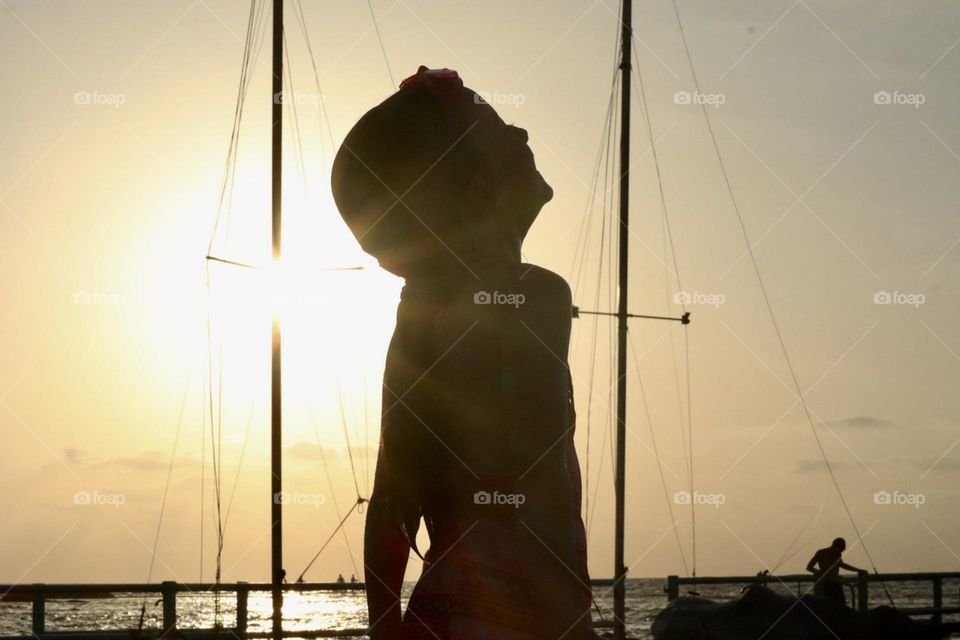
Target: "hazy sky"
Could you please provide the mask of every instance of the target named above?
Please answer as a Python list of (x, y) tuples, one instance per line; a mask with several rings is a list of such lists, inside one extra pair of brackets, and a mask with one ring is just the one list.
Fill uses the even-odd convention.
[[(0, 582), (146, 580), (169, 460), (174, 466), (153, 579), (198, 580), (203, 505), (203, 578), (212, 579), (216, 524), (207, 397), (207, 297), (204, 270), (230, 133), (249, 4), (240, 0), (0, 0), (0, 68), (7, 98), (0, 102), (0, 333), (0, 512)], [(956, 304), (960, 279), (960, 126), (960, 6), (952, 2), (678, 0), (690, 48), (729, 176), (799, 380), (850, 509), (880, 571), (959, 569), (960, 533), (955, 486), (960, 478), (960, 313)], [(683, 102), (694, 90), (671, 3), (636, 2), (637, 45), (684, 291), (694, 300), (689, 330), (692, 420), (698, 575), (801, 570), (811, 553), (837, 535), (855, 538), (793, 390), (698, 106)], [(359, 116), (420, 65), (457, 68), (469, 87), (490, 94), (506, 120), (528, 128), (541, 170), (556, 191), (525, 245), (525, 258), (570, 277), (609, 94), (617, 25), (615, 1), (540, 0), (457, 3), (428, 0), (374, 1), (393, 78), (388, 72), (364, 1), (302, 1), (336, 145)], [(286, 468), (285, 553), (288, 573), (296, 577), (355, 498), (371, 485), (383, 357), (400, 282), (378, 270), (330, 275), (318, 268), (372, 263), (361, 254), (329, 203), (328, 170), (333, 148), (320, 119), (309, 58), (291, 9), (287, 32), (303, 143), (304, 171), (287, 136), (285, 257), (299, 271), (285, 311)], [(213, 266), (210, 293), (214, 371), (223, 362), (219, 447), (225, 539), (224, 580), (267, 580), (269, 563), (268, 396), (269, 314), (265, 277), (249, 271)], [(666, 505), (672, 504), (687, 566), (691, 562), (690, 513), (675, 492), (690, 490), (682, 440), (683, 330), (676, 325), (635, 320), (630, 375), (627, 557), (633, 577), (686, 573)], [(268, 43), (255, 70), (240, 143), (232, 214), (216, 236), (215, 252), (225, 258), (262, 263), (269, 251)], [(590, 565), (594, 578), (611, 576), (613, 516), (608, 430), (608, 355), (599, 357), (589, 412), (591, 320), (578, 320), (571, 352), (579, 413), (578, 444), (591, 498)], [(631, 307), (637, 313), (677, 313), (675, 282), (666, 276), (660, 204), (644, 121), (635, 107)], [(324, 554), (307, 577), (322, 581), (361, 566), (362, 515), (355, 515)], [(574, 288), (578, 305), (594, 308), (601, 211), (593, 210), (589, 276)], [(848, 562), (869, 565), (861, 546), (850, 543)], [(661, 486), (650, 433), (661, 454), (668, 495)], [(610, 350), (606, 322), (598, 334), (601, 353)], [(641, 401), (636, 370), (642, 377), (650, 420)]]

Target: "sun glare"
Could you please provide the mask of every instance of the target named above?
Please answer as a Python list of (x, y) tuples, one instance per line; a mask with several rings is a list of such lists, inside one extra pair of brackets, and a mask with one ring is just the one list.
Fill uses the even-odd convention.
[[(374, 260), (361, 251), (328, 200), (320, 207), (290, 198), (285, 210), (284, 242), (282, 259), (247, 268), (221, 263), (212, 264), (209, 293), (212, 344), (231, 366), (224, 386), (225, 402), (245, 403), (250, 396), (264, 394), (269, 377), (270, 326), (274, 318), (280, 318), (285, 411), (302, 416), (314, 411), (326, 423), (338, 418), (344, 404), (354, 413), (375, 414), (379, 399), (379, 376), (393, 325), (402, 281), (379, 268)], [(256, 231), (233, 228), (231, 242), (235, 246), (264, 246), (265, 239), (244, 237)], [(310, 433), (299, 434), (292, 424), (288, 435), (314, 438)]]

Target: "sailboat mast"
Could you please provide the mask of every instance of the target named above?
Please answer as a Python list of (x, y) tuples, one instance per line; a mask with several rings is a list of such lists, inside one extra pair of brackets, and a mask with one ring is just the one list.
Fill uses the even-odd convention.
[[(273, 613), (272, 618), (272, 636), (277, 640), (282, 637), (283, 570), (282, 555), (282, 508), (281, 493), (282, 489), (281, 386), (281, 334), (280, 315), (275, 312), (272, 319), (271, 370), (271, 546), (272, 553), (271, 572)], [(279, 264), (281, 253), (282, 138), (283, 44), (283, 0), (273, 0), (272, 67), (272, 128), (271, 159), (272, 181), (272, 255), (275, 267)]]
[(625, 506), (625, 453), (627, 382), (628, 281), (629, 217), (630, 127), (632, 0), (623, 0), (621, 22), (621, 40), (622, 50), (619, 68), (621, 72), (621, 111), (619, 207), (618, 306), (617, 315), (618, 325), (616, 410), (617, 417), (616, 432), (615, 487), (614, 632), (614, 640), (625, 640), (625, 582), (627, 570), (624, 561)]

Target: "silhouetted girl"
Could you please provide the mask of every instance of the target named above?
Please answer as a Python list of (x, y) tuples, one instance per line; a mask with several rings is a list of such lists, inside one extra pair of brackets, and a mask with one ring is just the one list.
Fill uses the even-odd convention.
[[(364, 115), (347, 136), (333, 165), (332, 186), (338, 209), (363, 248), (391, 272), (406, 278), (384, 375), (380, 450), (366, 524), (364, 559), (372, 640), (593, 639), (584, 529), (580, 514), (581, 480), (573, 443), (574, 409), (567, 359), (572, 302), (566, 281), (545, 269), (521, 263), (520, 245), (542, 206), (552, 198), (552, 189), (537, 171), (524, 129), (507, 124), (451, 71), (420, 68), (396, 93)], [(424, 567), (405, 612), (401, 613), (399, 593), (410, 549), (420, 554), (415, 538), (422, 518), (429, 536)]]

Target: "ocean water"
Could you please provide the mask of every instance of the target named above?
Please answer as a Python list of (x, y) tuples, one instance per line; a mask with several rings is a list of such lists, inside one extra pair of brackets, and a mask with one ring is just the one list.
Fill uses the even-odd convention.
[[(127, 629), (135, 628), (139, 621), (141, 606), (145, 601), (144, 628), (160, 628), (162, 608), (158, 595), (145, 598), (138, 594), (117, 594), (116, 598), (87, 600), (69, 599), (47, 601), (46, 609), (47, 631)], [(284, 604), (284, 626), (288, 630), (365, 628), (367, 623), (365, 598), (363, 591), (334, 591), (336, 592), (287, 593)], [(665, 580), (661, 578), (628, 580), (626, 586), (626, 606), (629, 637), (647, 640), (651, 638), (650, 626), (657, 613), (666, 605)], [(208, 593), (181, 593), (177, 599), (178, 625), (185, 628), (210, 628), (218, 617), (216, 597)], [(30, 635), (30, 603), (0, 602), (0, 635)], [(929, 606), (932, 602), (931, 587), (929, 582), (887, 583), (891, 595), (898, 606)], [(267, 631), (270, 627), (271, 604), (269, 592), (251, 592), (248, 601), (248, 630)], [(612, 592), (606, 587), (594, 590), (599, 611), (594, 610), (593, 618), (601, 634), (609, 629), (602, 627), (612, 619)], [(235, 622), (235, 597), (227, 592), (219, 600), (219, 618), (223, 626), (232, 627)], [(702, 596), (718, 600), (738, 597), (740, 587), (735, 585), (698, 588)], [(943, 595), (945, 605), (960, 605), (960, 581), (945, 581)], [(869, 599), (871, 607), (888, 602), (880, 584), (871, 584)], [(408, 582), (404, 587), (403, 597), (407, 598), (414, 584)], [(777, 585), (776, 589), (785, 590), (785, 586)]]

